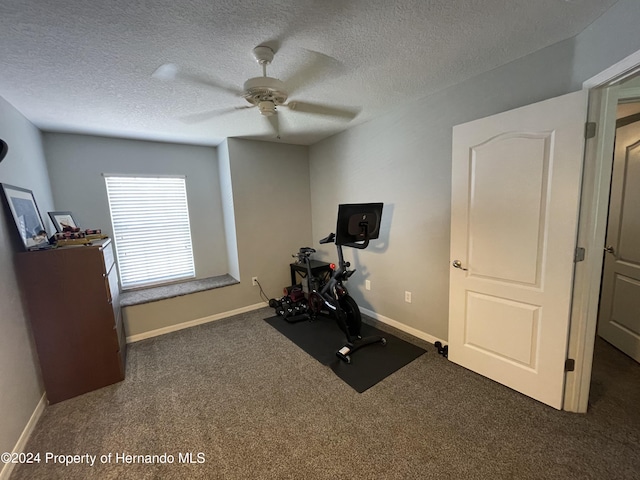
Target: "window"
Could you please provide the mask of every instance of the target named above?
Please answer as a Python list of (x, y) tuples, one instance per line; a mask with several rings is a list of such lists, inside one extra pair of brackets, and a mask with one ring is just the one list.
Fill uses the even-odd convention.
[(121, 283), (123, 289), (170, 282), (195, 277), (195, 272), (188, 210), (185, 177), (150, 177), (105, 175), (105, 179), (110, 209)]

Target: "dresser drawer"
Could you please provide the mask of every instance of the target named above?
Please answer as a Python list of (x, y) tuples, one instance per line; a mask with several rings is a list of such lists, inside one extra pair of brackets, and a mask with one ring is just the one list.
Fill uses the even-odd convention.
[(107, 295), (107, 299), (109, 303), (113, 305), (114, 310), (119, 309), (119, 284), (116, 265), (112, 265), (112, 267), (105, 279), (105, 286)]
[(102, 249), (103, 257), (104, 261), (105, 271), (107, 273), (111, 270), (113, 265), (114, 265), (115, 259), (113, 247), (113, 243), (110, 241), (105, 245), (104, 245)]
[(119, 314), (116, 318), (114, 328), (115, 343), (116, 351), (119, 351), (126, 347), (126, 339), (123, 321), (122, 320), (122, 316)]

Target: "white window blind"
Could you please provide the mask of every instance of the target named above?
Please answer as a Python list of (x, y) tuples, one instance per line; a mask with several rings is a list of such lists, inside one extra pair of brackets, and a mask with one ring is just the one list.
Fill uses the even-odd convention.
[(113, 229), (121, 283), (123, 289), (163, 283), (194, 277), (195, 273), (189, 219), (185, 179), (177, 177), (142, 177), (105, 175), (106, 184)]

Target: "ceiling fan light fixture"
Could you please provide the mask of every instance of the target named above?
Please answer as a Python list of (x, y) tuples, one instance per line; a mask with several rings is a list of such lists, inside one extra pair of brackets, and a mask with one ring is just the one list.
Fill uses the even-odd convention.
[(269, 77), (256, 77), (248, 80), (244, 83), (244, 90), (245, 92), (243, 96), (248, 102), (254, 105), (259, 105), (260, 102), (270, 101), (276, 106), (284, 104), (288, 97), (285, 87), (283, 82), (275, 78)]
[(276, 106), (274, 102), (272, 101), (266, 100), (268, 101), (262, 101), (258, 103), (258, 106), (261, 114), (265, 116), (272, 116), (277, 114), (276, 110)]

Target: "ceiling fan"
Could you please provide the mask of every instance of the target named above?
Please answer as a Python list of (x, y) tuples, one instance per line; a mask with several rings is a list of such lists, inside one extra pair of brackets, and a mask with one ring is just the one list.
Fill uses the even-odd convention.
[[(271, 47), (264, 45), (259, 45), (253, 49), (253, 55), (255, 59), (262, 67), (262, 76), (250, 78), (244, 84), (242, 90), (233, 86), (199, 75), (184, 71), (174, 64), (163, 64), (151, 75), (155, 78), (163, 80), (171, 80), (182, 79), (229, 92), (245, 99), (250, 105), (239, 106), (213, 110), (183, 117), (185, 121), (192, 122), (203, 121), (216, 116), (239, 110), (257, 108), (261, 115), (267, 118), (278, 139), (279, 135), (278, 108), (283, 107), (293, 111), (322, 115), (352, 120), (360, 113), (360, 108), (341, 108), (322, 104), (298, 101), (287, 101), (289, 97), (287, 86), (295, 86), (305, 79), (292, 78), (285, 83), (278, 79), (267, 75), (267, 67), (273, 60), (275, 53)], [(303, 77), (305, 72), (298, 72), (294, 77)]]

